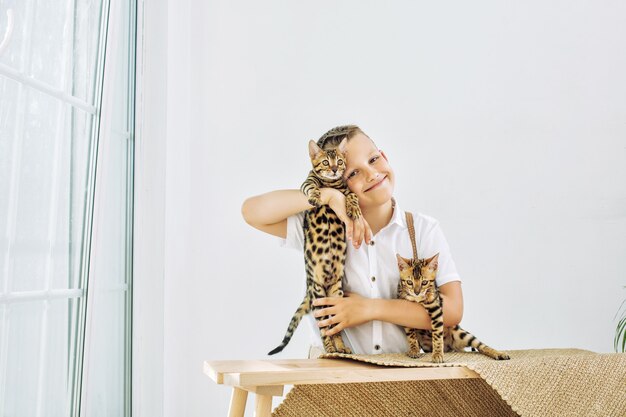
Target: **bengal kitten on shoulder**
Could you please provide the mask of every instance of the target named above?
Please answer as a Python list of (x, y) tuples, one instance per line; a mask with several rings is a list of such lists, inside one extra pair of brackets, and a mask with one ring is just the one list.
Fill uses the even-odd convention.
[(398, 298), (416, 302), (424, 306), (431, 319), (431, 330), (414, 329), (405, 327), (409, 345), (408, 357), (417, 358), (420, 353), (420, 348), (427, 352), (432, 352), (432, 363), (444, 363), (444, 352), (453, 351), (462, 352), (468, 347), (497, 360), (506, 360), (510, 357), (505, 353), (494, 349), (481, 342), (473, 335), (457, 325), (453, 327), (444, 327), (443, 320), (443, 301), (439, 293), (435, 280), (438, 264), (439, 253), (428, 259), (410, 259), (404, 258), (397, 254), (397, 259), (400, 272), (400, 279), (398, 287)]
[[(272, 355), (282, 351), (291, 339), (303, 316), (309, 312), (315, 299), (326, 297), (343, 297), (342, 284), (347, 247), (344, 224), (329, 206), (321, 204), (320, 193), (321, 188), (334, 188), (340, 190), (346, 197), (346, 214), (352, 219), (358, 219), (361, 215), (357, 197), (348, 188), (343, 177), (346, 165), (345, 156), (345, 146), (348, 139), (344, 139), (336, 148), (322, 149), (313, 141), (309, 141), (309, 152), (313, 168), (300, 189), (308, 197), (308, 201), (313, 207), (305, 212), (303, 225), (304, 233), (304, 248), (307, 285), (305, 297), (292, 318), (282, 343), (268, 354)], [(321, 335), (326, 353), (351, 353), (350, 349), (345, 345), (340, 333), (330, 336)], [(327, 317), (318, 317), (319, 322)]]

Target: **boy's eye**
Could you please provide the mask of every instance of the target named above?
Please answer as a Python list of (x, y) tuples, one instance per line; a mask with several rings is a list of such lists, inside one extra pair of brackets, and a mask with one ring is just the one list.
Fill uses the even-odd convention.
[(347, 179), (353, 178), (356, 174), (356, 171), (352, 171), (346, 178)]
[(369, 160), (370, 164), (372, 164), (377, 161), (379, 157), (377, 156), (374, 157)]
[(322, 163), (324, 164), (322, 165), (328, 166), (329, 164), (330, 163), (326, 160), (325, 159)]

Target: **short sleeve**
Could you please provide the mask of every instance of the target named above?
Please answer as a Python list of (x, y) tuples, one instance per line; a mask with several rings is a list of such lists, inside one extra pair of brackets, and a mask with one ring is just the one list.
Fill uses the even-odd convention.
[(438, 264), (438, 268), (436, 282), (439, 287), (449, 282), (461, 280), (456, 268), (455, 263), (452, 257), (448, 243), (438, 222), (436, 221), (427, 233), (424, 239), (422, 240), (423, 248), (421, 248), (421, 252), (427, 258), (439, 253)]
[(287, 220), (287, 231), (285, 239), (280, 239), (280, 243), (281, 247), (291, 248), (303, 252), (304, 242), (304, 234), (303, 230), (304, 214), (306, 212), (301, 212), (290, 216)]

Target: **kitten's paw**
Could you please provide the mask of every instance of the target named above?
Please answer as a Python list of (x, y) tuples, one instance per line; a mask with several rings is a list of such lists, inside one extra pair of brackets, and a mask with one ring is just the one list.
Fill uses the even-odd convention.
[(497, 360), (509, 360), (510, 358), (511, 357), (507, 354), (503, 352), (497, 352), (497, 354), (495, 358)]
[(361, 216), (361, 212), (359, 208), (358, 207), (354, 208), (350, 208), (350, 206), (347, 211), (347, 216), (353, 220), (356, 220), (360, 218)]
[(434, 363), (443, 363), (444, 361), (444, 359), (443, 354), (437, 353), (433, 353), (432, 356), (432, 360), (430, 360)]
[(353, 194), (351, 193), (347, 195), (346, 202), (346, 211), (348, 216), (353, 220), (359, 219), (362, 215), (362, 213), (358, 202), (358, 198)]
[(408, 356), (415, 359), (420, 357), (420, 352), (417, 350), (408, 350), (410, 351), (406, 352), (407, 356)]
[(344, 347), (340, 349), (337, 349), (337, 353), (349, 354), (353, 354), (352, 353), (351, 349), (347, 347)]

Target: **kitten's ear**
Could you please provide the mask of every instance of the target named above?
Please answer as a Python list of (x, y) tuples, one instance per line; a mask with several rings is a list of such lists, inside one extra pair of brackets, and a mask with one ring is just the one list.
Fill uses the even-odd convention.
[(338, 146), (338, 150), (343, 154), (345, 155), (345, 147), (346, 149), (348, 139), (347, 136), (341, 141), (341, 142)]
[(316, 143), (314, 140), (310, 140), (309, 143), (309, 152), (311, 159), (315, 158), (322, 150)]
[(438, 253), (433, 256), (425, 261), (426, 266), (430, 269), (433, 270), (437, 270), (438, 266), (438, 259), (439, 253)]
[(398, 254), (396, 254), (398, 265), (400, 270), (404, 270), (408, 268), (409, 268), (409, 261), (411, 260), (402, 257)]

